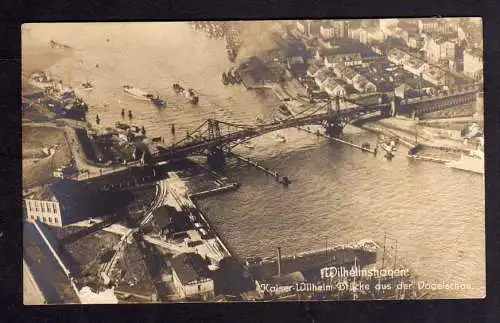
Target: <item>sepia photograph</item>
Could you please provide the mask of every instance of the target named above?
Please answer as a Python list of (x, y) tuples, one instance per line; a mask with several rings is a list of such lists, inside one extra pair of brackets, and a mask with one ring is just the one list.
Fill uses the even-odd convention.
[(27, 23), (21, 26), (22, 54), (22, 177), (23, 301), (25, 305), (322, 301), (481, 299), (486, 296), (483, 67), (483, 19), (475, 17), (423, 18), (384, 19), (136, 22)]

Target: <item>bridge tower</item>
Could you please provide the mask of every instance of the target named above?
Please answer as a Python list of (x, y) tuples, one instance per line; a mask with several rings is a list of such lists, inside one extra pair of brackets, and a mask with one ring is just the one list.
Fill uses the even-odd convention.
[(335, 111), (332, 106), (332, 101), (330, 100), (327, 106), (327, 113), (328, 117), (324, 125), (327, 135), (334, 137), (339, 137), (342, 133), (344, 127), (341, 120), (340, 115), (340, 100), (339, 96), (336, 96), (335, 101)]
[(224, 153), (222, 145), (218, 143), (218, 140), (221, 136), (220, 126), (218, 121), (214, 119), (208, 119), (208, 132), (209, 140), (215, 143), (208, 149), (207, 162), (211, 168), (216, 169), (220, 169), (224, 167), (226, 162)]

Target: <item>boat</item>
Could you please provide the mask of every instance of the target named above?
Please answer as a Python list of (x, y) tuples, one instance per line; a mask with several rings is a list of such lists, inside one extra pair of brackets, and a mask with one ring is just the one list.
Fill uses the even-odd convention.
[(88, 81), (86, 82), (81, 84), (82, 88), (81, 90), (92, 90), (94, 88), (92, 84), (90, 83), (92, 82), (88, 82)]
[(174, 91), (179, 94), (183, 94), (189, 101), (189, 102), (193, 104), (197, 104), (199, 102), (199, 98), (195, 91), (192, 89), (191, 88), (186, 90), (178, 83), (174, 83), (173, 86)]
[(456, 161), (450, 161), (445, 164), (446, 167), (461, 170), (467, 171), (480, 174), (484, 174), (484, 151), (478, 149), (472, 151), (467, 155), (462, 154), (460, 159)]
[(199, 98), (198, 96), (193, 89), (187, 89), (189, 90), (185, 91), (185, 96), (189, 99), (190, 103), (195, 104), (197, 104), (199, 102)]
[(279, 134), (276, 134), (276, 138), (278, 141), (283, 143), (286, 142), (286, 138), (281, 134), (277, 133)]
[(45, 73), (43, 72), (39, 72), (41, 73), (34, 73), (31, 77), (29, 81), (30, 84), (37, 88), (41, 89), (45, 89), (50, 88), (55, 86), (55, 81), (49, 76)]
[(229, 48), (227, 48), (227, 55), (230, 62), (234, 62), (236, 59), (236, 55), (237, 57), (236, 51), (231, 47)]
[(158, 96), (160, 95), (156, 95), (156, 97), (152, 96), (149, 96), (151, 102), (156, 106), (160, 108), (162, 108), (166, 107), (167, 104), (166, 101), (165, 101)]
[(224, 71), (222, 74), (222, 82), (224, 85), (228, 85), (229, 84), (229, 80), (227, 75)]
[(249, 143), (243, 145), (245, 146), (245, 147), (251, 150), (252, 150), (256, 147), (255, 146)]
[(150, 94), (142, 90), (129, 85), (124, 85), (123, 88), (125, 92), (138, 99), (150, 101), (153, 96)]
[(291, 182), (288, 177), (284, 176), (279, 182), (284, 186), (288, 186)]

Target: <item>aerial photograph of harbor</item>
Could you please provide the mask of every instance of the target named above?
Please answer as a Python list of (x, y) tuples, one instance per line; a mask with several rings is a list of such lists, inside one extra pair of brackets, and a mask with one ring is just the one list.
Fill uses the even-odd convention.
[(75, 23), (31, 23), (22, 25), (22, 60), (23, 300), (25, 305), (60, 304), (301, 301), (452, 299), (485, 298), (485, 255), (483, 41), (481, 17), (384, 19)]

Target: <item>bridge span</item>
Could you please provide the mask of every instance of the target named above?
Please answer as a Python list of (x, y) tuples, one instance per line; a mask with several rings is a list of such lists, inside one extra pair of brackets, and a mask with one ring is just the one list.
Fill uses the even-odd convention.
[(344, 98), (345, 102), (353, 104), (340, 110), (340, 98), (336, 97), (334, 107), (331, 100), (322, 106), (313, 105), (292, 117), (286, 119), (265, 124), (249, 125), (235, 124), (213, 119), (207, 120), (192, 132), (187, 134), (185, 138), (169, 147), (158, 147), (157, 151), (147, 152), (145, 156), (145, 163), (152, 165), (156, 165), (173, 160), (184, 158), (191, 155), (207, 155), (209, 164), (214, 167), (219, 167), (225, 163), (225, 152), (244, 142), (267, 133), (283, 129), (311, 125), (322, 125), (327, 135), (339, 138), (346, 124), (362, 119), (367, 115), (377, 113), (383, 118), (399, 115), (406, 115), (414, 117), (437, 110), (448, 108), (455, 105), (470, 102), (475, 99), (480, 87), (476, 83), (460, 89), (454, 89), (442, 94), (433, 96), (426, 96), (416, 99), (401, 99), (383, 94), (377, 98), (377, 102), (361, 103)]
[[(184, 139), (167, 148), (160, 148), (154, 152), (149, 152), (145, 158), (146, 163), (154, 165), (171, 160), (183, 158), (190, 155), (203, 154), (207, 155), (209, 164), (213, 166), (219, 166), (224, 163), (224, 152), (246, 141), (265, 134), (282, 129), (310, 125), (322, 125), (329, 136), (339, 137), (345, 125), (358, 119), (365, 115), (379, 112), (382, 117), (390, 117), (394, 112), (394, 105), (389, 102), (385, 102), (355, 107), (340, 110), (340, 98), (335, 99), (335, 110), (331, 101), (320, 107), (312, 106), (293, 117), (286, 119), (265, 124), (249, 125), (234, 124), (213, 119), (207, 120), (193, 132), (188, 134)], [(326, 113), (320, 111), (326, 108)]]

